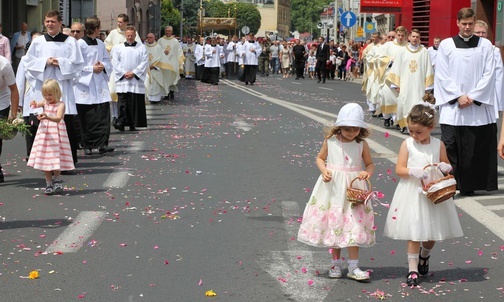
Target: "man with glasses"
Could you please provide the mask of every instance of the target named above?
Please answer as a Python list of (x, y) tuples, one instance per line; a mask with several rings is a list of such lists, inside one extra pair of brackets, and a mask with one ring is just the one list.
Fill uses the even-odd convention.
[(85, 34), (84, 30), (84, 26), (82, 23), (78, 22), (74, 22), (71, 26), (71, 36), (72, 36), (77, 40), (81, 39), (84, 35)]

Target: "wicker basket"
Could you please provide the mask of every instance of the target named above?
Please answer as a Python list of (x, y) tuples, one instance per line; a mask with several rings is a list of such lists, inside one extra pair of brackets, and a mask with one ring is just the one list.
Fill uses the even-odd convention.
[(372, 194), (371, 190), (372, 186), (370, 181), (369, 180), (369, 179), (366, 180), (368, 187), (367, 189), (353, 188), (353, 184), (356, 180), (360, 179), (356, 177), (351, 182), (348, 188), (347, 189), (347, 200), (352, 203), (357, 204), (365, 203), (368, 198), (370, 194)]
[[(444, 201), (453, 197), (456, 193), (456, 183), (453, 175), (446, 175), (438, 179), (427, 184), (424, 184), (423, 180), (421, 180), (422, 185), (423, 189), (426, 193), (427, 198), (433, 202), (434, 204), (438, 204)], [(424, 170), (430, 167), (437, 167), (437, 163), (432, 165), (428, 165), (424, 167)], [(434, 186), (439, 187), (439, 189), (429, 190)]]

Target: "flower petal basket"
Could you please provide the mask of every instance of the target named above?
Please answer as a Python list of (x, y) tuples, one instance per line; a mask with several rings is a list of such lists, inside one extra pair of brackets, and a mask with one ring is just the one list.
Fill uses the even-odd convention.
[(366, 202), (368, 198), (372, 193), (371, 189), (372, 187), (371, 183), (368, 178), (366, 181), (367, 185), (367, 189), (354, 188), (353, 185), (355, 181), (360, 179), (357, 177), (351, 181), (349, 186), (346, 191), (347, 196), (347, 200), (351, 203), (356, 204), (362, 204)]
[[(422, 187), (428, 199), (434, 203), (434, 204), (438, 204), (444, 201), (453, 197), (456, 193), (456, 181), (453, 175), (444, 175), (440, 170), (436, 169), (439, 173), (439, 177), (426, 184), (421, 179)], [(424, 166), (424, 170), (432, 167), (436, 168), (438, 166), (435, 164), (431, 165)]]

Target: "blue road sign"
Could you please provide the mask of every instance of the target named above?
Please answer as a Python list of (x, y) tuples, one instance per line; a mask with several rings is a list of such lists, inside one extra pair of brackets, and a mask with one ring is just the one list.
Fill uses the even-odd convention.
[(351, 27), (355, 25), (357, 20), (356, 14), (350, 11), (345, 11), (341, 16), (341, 22), (343, 26), (347, 27)]
[(344, 12), (342, 8), (338, 8), (338, 14), (341, 16)]

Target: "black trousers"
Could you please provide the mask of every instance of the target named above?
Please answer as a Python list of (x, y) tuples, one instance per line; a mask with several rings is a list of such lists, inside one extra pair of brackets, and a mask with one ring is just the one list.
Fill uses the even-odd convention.
[(238, 78), (239, 66), (237, 62), (228, 62), (227, 65), (227, 69), (226, 73), (227, 75), (227, 79), (236, 79)]
[(296, 77), (298, 78), (302, 78), (304, 73), (305, 61), (303, 60), (295, 60)]
[(75, 165), (78, 162), (77, 157), (78, 141), (77, 136), (78, 138), (77, 131), (75, 125), (75, 119), (76, 115), (64, 115), (64, 121), (66, 125), (67, 133), (72, 153), (73, 160)]
[(317, 59), (316, 65), (315, 69), (318, 80), (321, 80), (325, 81), (326, 77), (326, 61)]

